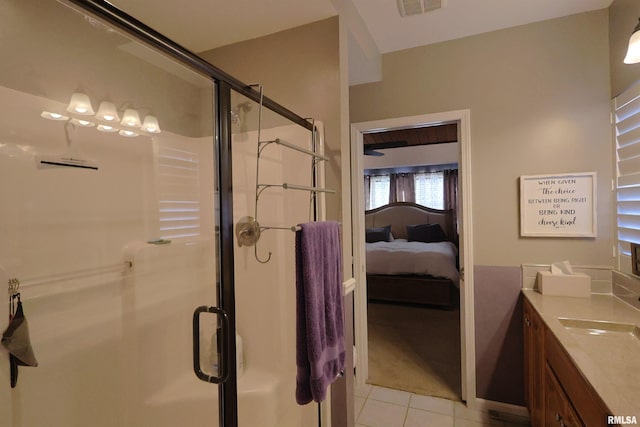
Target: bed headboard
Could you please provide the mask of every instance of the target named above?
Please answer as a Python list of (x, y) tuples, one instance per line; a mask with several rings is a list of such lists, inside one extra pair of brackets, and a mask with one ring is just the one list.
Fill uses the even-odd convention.
[(407, 239), (406, 225), (428, 224), (439, 224), (442, 228), (449, 241), (457, 243), (457, 238), (453, 221), (453, 210), (439, 210), (408, 202), (396, 202), (371, 210), (365, 211), (365, 227), (370, 228), (383, 227), (390, 224), (393, 237)]

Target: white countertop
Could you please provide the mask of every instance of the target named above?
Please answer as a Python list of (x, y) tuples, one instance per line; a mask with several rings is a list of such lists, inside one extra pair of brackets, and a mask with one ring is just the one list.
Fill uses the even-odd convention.
[(572, 332), (560, 323), (559, 318), (565, 318), (604, 321), (640, 325), (640, 312), (612, 295), (592, 294), (591, 298), (551, 296), (541, 294), (533, 290), (524, 289), (523, 293), (540, 315), (547, 326), (560, 342), (580, 371), (593, 387), (613, 414), (619, 416), (635, 416), (640, 418), (640, 341), (614, 334), (594, 335)]

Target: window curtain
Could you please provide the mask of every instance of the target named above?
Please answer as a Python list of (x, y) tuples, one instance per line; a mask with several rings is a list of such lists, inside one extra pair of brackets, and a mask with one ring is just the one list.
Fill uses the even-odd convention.
[(411, 202), (415, 203), (415, 191), (414, 174), (410, 173), (402, 173), (398, 174), (390, 174), (390, 202)]
[(458, 169), (451, 169), (443, 171), (444, 175), (443, 186), (444, 184), (444, 209), (449, 209), (453, 210), (453, 223), (456, 228), (456, 233), (458, 229), (457, 214), (457, 199), (458, 177)]

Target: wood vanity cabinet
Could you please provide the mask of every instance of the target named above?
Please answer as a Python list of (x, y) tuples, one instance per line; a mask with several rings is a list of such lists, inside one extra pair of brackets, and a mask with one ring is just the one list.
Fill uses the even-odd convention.
[(544, 357), (544, 323), (527, 299), (524, 299), (523, 311), (524, 343), (524, 366), (525, 402), (529, 411), (532, 427), (544, 426), (544, 368), (545, 364)]
[(551, 331), (547, 329), (543, 321), (528, 300), (524, 299), (523, 311), (524, 327), (524, 341), (525, 401), (530, 414), (532, 427), (595, 427), (608, 426), (607, 417), (610, 413), (599, 396), (573, 363), (567, 353)]

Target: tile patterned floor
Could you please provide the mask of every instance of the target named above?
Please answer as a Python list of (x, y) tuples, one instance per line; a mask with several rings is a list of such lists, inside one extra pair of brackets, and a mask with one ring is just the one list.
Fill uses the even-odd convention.
[(356, 427), (505, 427), (513, 425), (490, 419), (489, 414), (468, 409), (463, 403), (427, 396), (423, 396), (412, 393), (375, 386), (368, 385), (362, 388), (356, 387), (355, 394), (355, 405)]

